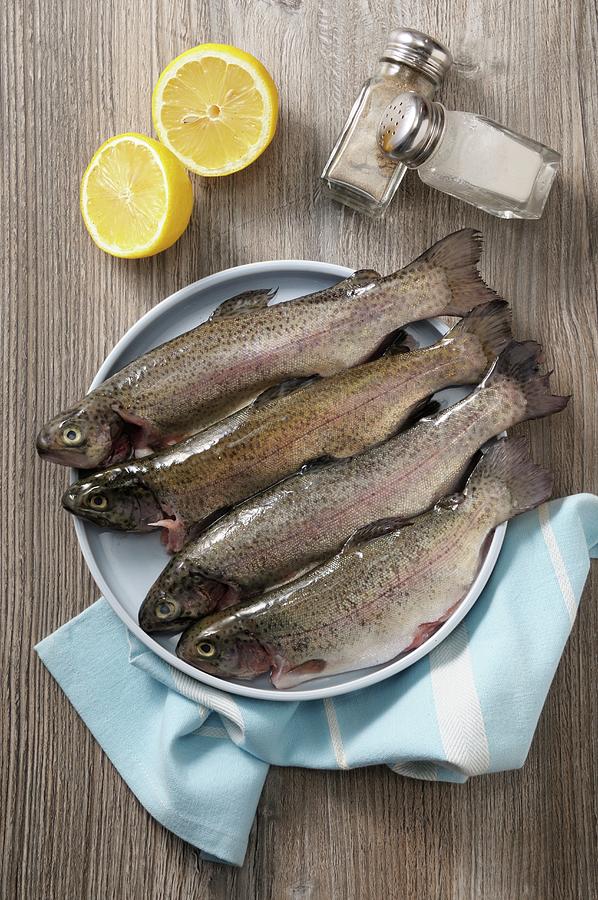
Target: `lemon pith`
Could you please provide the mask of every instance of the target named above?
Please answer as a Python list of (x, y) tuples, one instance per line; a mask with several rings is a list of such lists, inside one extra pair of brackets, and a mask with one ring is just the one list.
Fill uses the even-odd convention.
[(264, 66), (250, 54), (231, 46), (218, 44), (204, 44), (189, 50), (174, 59), (162, 72), (154, 89), (152, 100), (152, 113), (155, 127), (160, 139), (188, 169), (198, 174), (212, 177), (230, 174), (246, 167), (264, 151), (274, 136), (278, 113), (278, 96), (275, 84)]
[(133, 258), (153, 255), (172, 245), (187, 227), (193, 204), (193, 192), (189, 176), (177, 158), (159, 142), (138, 133), (126, 133), (109, 139), (96, 151), (82, 178), (80, 199), (82, 216), (92, 239), (103, 250), (118, 257)]

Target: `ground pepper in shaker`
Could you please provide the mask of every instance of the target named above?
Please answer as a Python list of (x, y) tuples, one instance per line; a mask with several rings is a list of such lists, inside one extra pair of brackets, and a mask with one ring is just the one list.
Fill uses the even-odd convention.
[(452, 63), (450, 52), (432, 37), (409, 28), (392, 31), (375, 73), (363, 86), (321, 176), (325, 192), (334, 199), (371, 216), (378, 216), (385, 211), (406, 171), (404, 167), (383, 153), (378, 142), (378, 130), (385, 108), (399, 91), (414, 91), (432, 99)]
[(498, 217), (505, 218), (537, 219), (541, 216), (561, 158), (557, 152), (484, 117), (473, 113), (447, 110), (441, 105), (415, 93), (404, 93), (395, 98), (385, 112), (380, 127), (379, 137), (381, 148), (394, 159), (416, 169), (423, 182)]

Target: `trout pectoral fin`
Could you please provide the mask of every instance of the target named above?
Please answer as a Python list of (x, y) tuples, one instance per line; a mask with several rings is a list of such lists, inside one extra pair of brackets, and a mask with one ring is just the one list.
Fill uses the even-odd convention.
[(183, 433), (179, 434), (173, 434), (169, 435), (161, 440), (161, 444), (165, 447), (173, 446), (176, 444), (181, 442), (187, 438), (189, 434)]
[(162, 542), (168, 551), (172, 553), (176, 553), (180, 551), (184, 545), (187, 533), (187, 529), (184, 523), (178, 518), (164, 518), (153, 522), (149, 522), (148, 525), (154, 527), (160, 527), (164, 529), (161, 536)]
[(417, 648), (432, 636), (440, 627), (452, 614), (460, 604), (460, 600), (455, 603), (434, 621), (422, 623), (418, 626), (410, 644), (401, 652), (401, 656)]
[(271, 680), (274, 686), (278, 689), (284, 689), (293, 687), (305, 681), (312, 679), (325, 670), (327, 664), (325, 660), (319, 659), (315, 659), (309, 660), (297, 666), (290, 668), (288, 661), (281, 657), (276, 656), (274, 660), (271, 671)]
[(137, 450), (144, 450), (150, 448), (163, 446), (168, 439), (161, 435), (155, 425), (148, 419), (132, 412), (113, 405), (113, 409), (128, 427), (129, 436), (132, 446)]

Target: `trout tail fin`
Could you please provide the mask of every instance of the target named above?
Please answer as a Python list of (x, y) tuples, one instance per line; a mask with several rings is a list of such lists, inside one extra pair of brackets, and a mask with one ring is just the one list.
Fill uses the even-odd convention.
[(453, 327), (446, 337), (458, 337), (464, 334), (474, 335), (478, 340), (490, 365), (512, 341), (511, 322), (511, 311), (507, 302), (497, 299), (475, 308)]
[(516, 387), (525, 400), (525, 411), (518, 421), (542, 417), (563, 410), (571, 397), (551, 394), (549, 380), (550, 374), (540, 374), (539, 367), (542, 360), (542, 346), (534, 341), (518, 342), (513, 341), (499, 356), (494, 366), (486, 376), (480, 387), (488, 387), (501, 380), (507, 380)]
[(485, 284), (477, 268), (481, 254), (483, 241), (481, 233), (474, 229), (468, 228), (453, 233), (439, 241), (426, 251), (417, 259), (405, 268), (405, 271), (415, 270), (423, 265), (437, 267), (444, 270), (450, 293), (450, 299), (442, 312), (446, 315), (461, 316), (480, 304), (488, 302), (496, 297), (496, 293)]
[(486, 486), (492, 492), (492, 486), (498, 484), (501, 488), (506, 487), (509, 493), (509, 511), (502, 518), (506, 519), (536, 507), (550, 498), (552, 491), (552, 476), (549, 471), (537, 465), (531, 460), (526, 440), (522, 438), (499, 440), (490, 447), (474, 470), (467, 484), (467, 493), (483, 490)]

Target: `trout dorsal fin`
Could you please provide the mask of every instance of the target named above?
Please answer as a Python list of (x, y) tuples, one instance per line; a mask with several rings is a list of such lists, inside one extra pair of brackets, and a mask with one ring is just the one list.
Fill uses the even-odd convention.
[(408, 518), (394, 517), (387, 517), (368, 524), (357, 530), (345, 543), (343, 550), (351, 549), (358, 545), (383, 536), (413, 524), (413, 520)]
[(346, 288), (347, 292), (346, 296), (351, 297), (356, 297), (372, 287), (381, 278), (380, 273), (372, 269), (359, 269), (347, 278), (338, 283)]
[(363, 268), (355, 271), (352, 276), (349, 276), (350, 279), (353, 279), (363, 284), (380, 278), (381, 277), (380, 273), (376, 270), (369, 268)]
[[(385, 356), (390, 356), (409, 352), (417, 348), (417, 342), (412, 336), (408, 334), (406, 330), (401, 328), (390, 336), (385, 344), (383, 351), (380, 355)], [(377, 353), (381, 353), (379, 347)]]
[(321, 376), (316, 375), (311, 377), (290, 379), (267, 389), (258, 395), (253, 404), (254, 408), (260, 408), (275, 399), (281, 398), (321, 379)]
[(353, 282), (357, 285), (364, 286), (381, 278), (381, 276), (379, 272), (375, 270), (367, 268), (363, 268), (355, 271), (352, 275), (347, 277), (347, 282)]
[(428, 419), (434, 415), (440, 410), (441, 406), (440, 401), (430, 398), (424, 398), (415, 405), (406, 421), (402, 424), (399, 433), (406, 430), (424, 419)]
[[(243, 292), (225, 300), (218, 306), (210, 316), (208, 322), (218, 318), (233, 316), (254, 310), (266, 308), (278, 293), (278, 287), (271, 289), (259, 289)], [(357, 295), (381, 278), (380, 274), (373, 269), (361, 269), (337, 283), (345, 287), (348, 296)]]
[(373, 352), (368, 356), (368, 362), (377, 360), (386, 357), (409, 352), (413, 350), (417, 349), (417, 342), (405, 329), (401, 328), (396, 331), (389, 334), (384, 337)]
[(303, 464), (296, 474), (302, 475), (313, 472), (315, 470), (339, 463), (338, 459), (330, 455), (322, 455)]
[(259, 289), (250, 291), (246, 291), (225, 300), (218, 306), (210, 316), (208, 322), (217, 318), (230, 317), (250, 311), (267, 307), (269, 303), (277, 294), (278, 288), (272, 289)]

